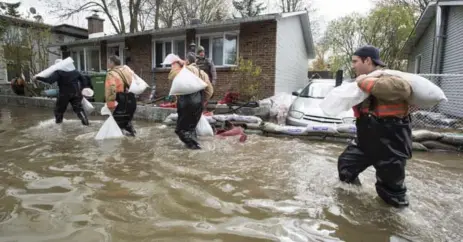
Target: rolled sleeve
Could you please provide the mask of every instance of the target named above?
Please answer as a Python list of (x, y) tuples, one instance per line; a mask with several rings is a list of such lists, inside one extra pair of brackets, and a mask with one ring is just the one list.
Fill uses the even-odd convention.
[(370, 77), (366, 77), (356, 82), (361, 90), (369, 94), (372, 92), (373, 88), (377, 82), (377, 78)]
[(386, 75), (377, 79), (371, 89), (370, 93), (379, 99), (386, 101), (405, 101), (410, 98), (412, 93), (411, 86), (407, 81), (399, 77)]
[(113, 110), (116, 106), (116, 82), (115, 78), (110, 75), (109, 74), (105, 82), (105, 95), (106, 103), (109, 109)]

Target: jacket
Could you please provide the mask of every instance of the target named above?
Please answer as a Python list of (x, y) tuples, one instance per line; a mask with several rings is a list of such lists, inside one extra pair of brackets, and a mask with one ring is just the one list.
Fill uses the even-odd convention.
[[(202, 70), (200, 70), (198, 66), (194, 63), (184, 67), (193, 73), (197, 76), (207, 84), (206, 88), (204, 90), (205, 95), (205, 99), (208, 100), (212, 97), (214, 91), (213, 88), (212, 84), (209, 80), (209, 78), (207, 74)], [(171, 82), (180, 71), (181, 69), (176, 70), (172, 69), (168, 77), (168, 78)]]
[(108, 71), (105, 82), (105, 97), (106, 103), (109, 109), (114, 109), (116, 106), (116, 99), (117, 93), (127, 93), (130, 86), (132, 82), (132, 70), (126, 67), (122, 66), (117, 66), (112, 69)]
[(405, 80), (399, 77), (388, 75), (383, 75), (379, 77), (367, 77), (357, 81), (359, 88), (370, 95), (370, 98), (366, 99), (365, 101), (354, 107), (354, 112), (358, 118), (360, 115), (369, 113), (378, 117), (393, 117), (402, 118), (406, 117), (409, 113), (410, 108), (407, 100), (411, 98), (412, 90), (410, 84)]
[(209, 79), (212, 83), (214, 85), (216, 84), (217, 76), (215, 65), (213, 63), (210, 59), (203, 57), (198, 57), (196, 63), (199, 68), (205, 72), (206, 72), (209, 78)]
[(59, 90), (60, 95), (71, 95), (69, 94), (80, 96), (83, 88), (87, 88), (88, 86), (81, 73), (80, 74), (77, 70), (69, 71), (70, 72), (64, 71), (59, 70), (52, 73), (49, 77), (45, 78), (41, 77), (37, 77), (37, 80), (51, 84), (57, 82)]

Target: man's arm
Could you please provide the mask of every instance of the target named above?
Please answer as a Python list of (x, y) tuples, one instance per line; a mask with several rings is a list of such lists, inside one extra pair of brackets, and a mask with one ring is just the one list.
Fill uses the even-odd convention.
[(105, 97), (106, 103), (108, 107), (110, 110), (114, 110), (116, 106), (116, 78), (112, 75), (108, 73), (106, 78), (105, 85)]
[(58, 81), (60, 78), (60, 77), (57, 71), (53, 72), (50, 76), (46, 78), (38, 76), (37, 75), (36, 79), (42, 82), (48, 83), (49, 84), (53, 84), (53, 83)]
[(410, 84), (405, 80), (399, 77), (388, 75), (383, 75), (377, 78), (375, 77), (362, 77), (357, 80), (358, 85), (360, 89), (367, 93), (372, 95), (381, 100), (394, 102), (395, 101), (405, 101), (409, 99), (412, 92)]
[(210, 80), (214, 86), (216, 84), (217, 76), (216, 69), (214, 64), (212, 60), (210, 60), (210, 70), (212, 78), (212, 80)]

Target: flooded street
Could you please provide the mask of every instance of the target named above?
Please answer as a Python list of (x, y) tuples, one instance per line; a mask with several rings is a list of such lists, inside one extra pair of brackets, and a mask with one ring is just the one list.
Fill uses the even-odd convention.
[(203, 151), (186, 150), (171, 129), (159, 124), (136, 121), (135, 125), (139, 133), (137, 138), (96, 142), (93, 138), (103, 121), (94, 119), (91, 127), (83, 127), (73, 114), (67, 114), (65, 122), (58, 127), (52, 118), (52, 110), (14, 109), (1, 108), (0, 117), (0, 241), (89, 241), (241, 241), (450, 241), (463, 241), (463, 157), (456, 154), (434, 153), (415, 153), (407, 168), (407, 182), (411, 205), (409, 209), (400, 210), (388, 207), (377, 197), (374, 186), (375, 178), (374, 168), (370, 168), (361, 175), (362, 188), (341, 184), (337, 177), (337, 157), (345, 145), (287, 139), (269, 138), (253, 135), (242, 145), (235, 136), (228, 139), (202, 138)]

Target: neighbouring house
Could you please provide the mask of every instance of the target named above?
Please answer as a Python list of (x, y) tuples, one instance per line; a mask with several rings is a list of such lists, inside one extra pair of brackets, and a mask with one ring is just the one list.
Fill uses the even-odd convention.
[(40, 21), (35, 21), (3, 15), (0, 15), (0, 27), (1, 31), (0, 44), (0, 84), (4, 84), (8, 83), (14, 78), (23, 75), (28, 81), (32, 75), (37, 73), (51, 65), (58, 59), (62, 57), (60, 49), (56, 47), (49, 47), (50, 44), (58, 44), (88, 38), (88, 31), (85, 29), (65, 24), (54, 26), (46, 24)]
[(438, 106), (438, 111), (451, 116), (463, 117), (463, 66), (462, 62), (463, 50), (463, 45), (460, 43), (463, 36), (463, 1), (453, 0), (443, 0), (429, 3), (416, 24), (413, 32), (403, 48), (404, 52), (408, 57), (408, 70), (409, 72), (422, 74), (440, 86), (445, 93), (449, 101)]
[(71, 56), (74, 60), (78, 69), (82, 71), (102, 71), (106, 69), (107, 58), (111, 55), (118, 55), (124, 64), (128, 65), (149, 84), (155, 84), (158, 96), (168, 95), (170, 84), (167, 80), (169, 68), (160, 64), (169, 53), (174, 53), (182, 57), (189, 51), (191, 43), (203, 46), (208, 57), (212, 59), (216, 66), (218, 79), (215, 89), (217, 99), (237, 83), (233, 69), (240, 57), (251, 61), (262, 68), (260, 92), (263, 96), (267, 97), (279, 92), (291, 92), (303, 87), (307, 83), (308, 59), (314, 58), (314, 45), (310, 28), (309, 16), (306, 11), (291, 13), (271, 14), (204, 24), (194, 21), (185, 26), (106, 36), (103, 30), (103, 19), (94, 14), (88, 18), (89, 39), (69, 42), (60, 45), (64, 57)]

